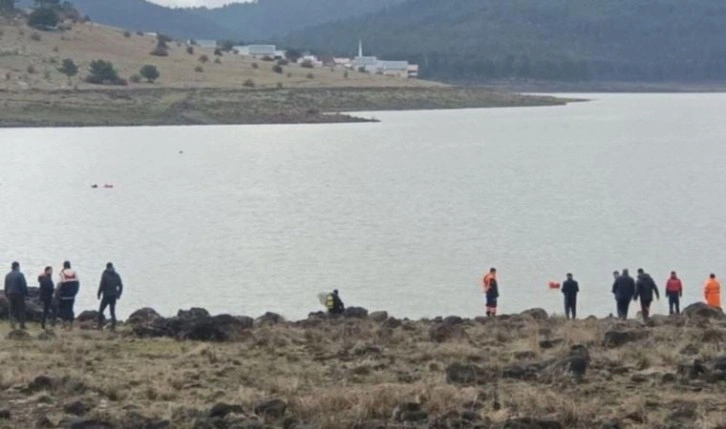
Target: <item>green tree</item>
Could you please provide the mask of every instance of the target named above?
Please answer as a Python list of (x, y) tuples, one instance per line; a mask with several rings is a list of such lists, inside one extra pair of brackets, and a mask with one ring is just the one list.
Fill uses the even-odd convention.
[(60, 17), (57, 11), (54, 9), (46, 7), (42, 7), (34, 10), (28, 17), (27, 22), (29, 26), (39, 29), (51, 29), (56, 27), (60, 21)]
[(235, 44), (234, 41), (228, 40), (222, 40), (224, 41), (219, 41), (218, 44), (219, 48), (227, 52), (231, 51), (234, 47)]
[(140, 70), (139, 74), (148, 81), (146, 82), (152, 83), (160, 77), (160, 73), (157, 67), (153, 65), (147, 65), (149, 64), (143, 66)]
[(94, 84), (107, 84), (122, 85), (124, 84), (124, 80), (120, 78), (112, 63), (104, 60), (95, 60), (90, 63), (89, 73), (86, 78), (86, 82)]
[(69, 85), (71, 84), (71, 79), (78, 74), (79, 69), (72, 59), (68, 58), (63, 60), (62, 64), (58, 71), (67, 76)]
[(15, 11), (15, 0), (0, 0), (0, 13), (6, 13)]

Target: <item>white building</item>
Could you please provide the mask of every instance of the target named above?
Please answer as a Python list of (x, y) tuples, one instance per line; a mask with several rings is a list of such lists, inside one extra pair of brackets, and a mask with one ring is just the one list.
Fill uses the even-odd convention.
[[(201, 48), (213, 49), (217, 47), (217, 41), (215, 40), (196, 40), (196, 44)], [(191, 40), (187, 43), (191, 44)]]
[(255, 57), (253, 58), (266, 57), (275, 58), (276, 56), (277, 50), (275, 45), (248, 45), (244, 46), (238, 46), (234, 48), (239, 52), (239, 55), (246, 56)]
[(358, 70), (363, 70), (369, 73), (378, 74), (403, 78), (418, 77), (418, 65), (412, 65), (405, 61), (390, 61), (380, 60), (374, 56), (363, 56), (363, 50), (362, 41), (359, 41), (358, 56), (351, 60), (348, 67)]

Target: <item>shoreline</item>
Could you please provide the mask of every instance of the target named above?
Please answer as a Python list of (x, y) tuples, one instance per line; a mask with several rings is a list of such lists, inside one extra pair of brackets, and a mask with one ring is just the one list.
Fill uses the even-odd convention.
[(192, 89), (155, 88), (151, 89), (47, 90), (0, 91), (0, 102), (5, 106), (0, 112), (0, 127), (68, 127), (113, 126), (285, 124), (304, 124), (373, 122), (369, 119), (356, 117), (355, 112), (403, 110), (432, 110), (441, 109), (558, 106), (581, 100), (518, 94), (482, 88), (449, 87), (401, 88), (326, 88), (304, 89), (257, 89), (253, 90), (216, 88)]

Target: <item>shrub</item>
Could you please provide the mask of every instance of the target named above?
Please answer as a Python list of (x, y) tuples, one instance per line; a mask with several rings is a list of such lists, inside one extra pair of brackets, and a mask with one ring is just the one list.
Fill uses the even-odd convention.
[(51, 29), (56, 27), (60, 21), (60, 17), (56, 10), (51, 8), (37, 8), (28, 15), (27, 24), (32, 27), (43, 30)]
[(223, 56), (223, 53), (221, 49), (219, 48), (215, 48), (214, 53), (215, 56)]
[(222, 64), (222, 60), (221, 59), (217, 57), (214, 62), (217, 64)]
[(5, 79), (9, 81), (10, 80), (12, 79), (12, 74), (9, 72), (8, 71), (5, 75)]
[(278, 82), (276, 85), (277, 89), (283, 89), (284, 86), (282, 82)]
[(150, 52), (150, 55), (155, 56), (163, 57), (167, 57), (169, 55), (168, 53), (168, 49), (161, 46), (157, 46), (155, 49)]
[(251, 65), (252, 68), (254, 69), (258, 69), (259, 67), (258, 63), (254, 62)]
[(44, 79), (49, 81), (50, 79), (51, 81), (51, 75), (50, 71), (46, 70), (43, 75), (44, 75)]
[(286, 76), (289, 78), (293, 77), (292, 76), (292, 73), (288, 72)]
[(348, 79), (349, 77), (349, 72), (346, 70), (343, 75), (345, 79)]
[(187, 46), (186, 50), (189, 55), (193, 55), (195, 52), (194, 47), (192, 46)]
[(286, 59), (281, 59), (277, 61), (277, 63), (278, 65), (283, 66), (289, 65), (289, 61)]
[(142, 36), (145, 34), (141, 31), (136, 31), (136, 35), (141, 36)]
[(52, 57), (48, 59), (48, 63), (52, 64), (56, 64), (58, 63), (58, 59), (54, 57)]
[(229, 40), (224, 40), (219, 42), (218, 41), (218, 45), (223, 51), (227, 51), (227, 52), (231, 51), (234, 47), (235, 43), (233, 41)]
[(209, 61), (209, 57), (207, 55), (203, 54), (198, 59), (198, 61), (204, 64), (208, 62)]
[(251, 79), (246, 79), (248, 80), (244, 81), (243, 86), (253, 88), (255, 87), (255, 82)]
[(188, 41), (189, 45), (197, 45), (197, 41), (195, 39), (191, 39)]
[(179, 41), (176, 41), (175, 43), (177, 47), (181, 47), (182, 45), (183, 44)]
[(53, 51), (54, 52), (56, 53), (59, 52), (59, 48), (58, 46), (54, 46)]
[(34, 65), (30, 64), (32, 65), (28, 65), (26, 70), (28, 74), (34, 74), (36, 73), (36, 69)]
[(157, 44), (166, 46), (167, 42), (172, 42), (173, 40), (172, 38), (166, 35), (161, 33), (157, 33)]
[(204, 70), (202, 66), (199, 65), (194, 68), (194, 70), (195, 72), (202, 73), (204, 72)]
[(32, 41), (40, 41), (42, 40), (42, 36), (37, 32), (33, 32), (30, 37)]
[(267, 55), (266, 55), (262, 57), (261, 60), (266, 62), (270, 62), (274, 61), (274, 58), (271, 57)]
[(125, 85), (126, 81), (120, 78), (112, 63), (104, 60), (95, 60), (90, 63), (89, 73), (85, 80), (88, 83), (97, 84)]
[(311, 69), (314, 68), (314, 64), (313, 63), (311, 60), (305, 60), (300, 64), (302, 68), (307, 68)]
[(149, 64), (143, 66), (140, 70), (139, 74), (144, 78), (150, 83), (152, 83), (160, 77), (160, 73), (157, 67)]
[(124, 35), (125, 38), (130, 38), (131, 36), (131, 32), (129, 31), (124, 31), (123, 35)]
[(314, 77), (315, 77), (313, 73), (309, 73), (306, 75), (307, 79), (314, 79)]
[(302, 54), (298, 51), (294, 49), (290, 49), (285, 52), (285, 55), (286, 59), (292, 62), (297, 62), (298, 59), (302, 57)]
[(78, 74), (78, 67), (73, 60), (68, 58), (63, 60), (62, 66), (57, 70), (68, 77), (69, 86), (71, 82), (71, 78)]
[(281, 65), (277, 64), (272, 67), (273, 72), (280, 74), (284, 73), (283, 72), (283, 68)]
[(362, 66), (358, 68), (358, 72), (362, 73), (366, 73), (366, 71), (365, 67)]
[(134, 74), (129, 77), (130, 82), (137, 84), (141, 82), (141, 76), (137, 75), (139, 74)]

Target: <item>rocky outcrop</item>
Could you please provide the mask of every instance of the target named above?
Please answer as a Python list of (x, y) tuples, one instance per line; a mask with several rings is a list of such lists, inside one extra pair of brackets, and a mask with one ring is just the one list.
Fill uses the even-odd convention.
[(369, 318), (372, 321), (377, 323), (381, 323), (385, 322), (388, 318), (388, 312), (384, 311), (378, 311), (370, 313)]
[(491, 379), (491, 375), (485, 370), (477, 365), (457, 362), (447, 367), (445, 371), (446, 375), (446, 379), (448, 383), (462, 385), (478, 385), (488, 383)]
[(135, 311), (131, 314), (127, 320), (127, 323), (133, 325), (142, 325), (151, 324), (164, 318), (156, 311), (152, 308), (147, 307)]
[(349, 307), (344, 310), (343, 315), (344, 318), (364, 319), (368, 317), (368, 310), (364, 308), (358, 307)]
[(606, 331), (604, 335), (603, 346), (610, 348), (615, 348), (620, 347), (628, 343), (640, 341), (648, 337), (650, 333), (648, 330), (640, 329), (616, 328)]
[(268, 326), (280, 324), (285, 323), (285, 319), (280, 315), (276, 313), (268, 312), (263, 315), (259, 317), (255, 320), (255, 325), (260, 326)]
[(429, 328), (429, 339), (433, 342), (440, 343), (450, 341), (464, 340), (469, 339), (463, 327), (457, 324), (449, 324), (442, 322), (434, 325)]
[(709, 319), (720, 320), (724, 319), (724, 314), (722, 309), (708, 306), (707, 304), (700, 302), (689, 305), (681, 313), (687, 318), (700, 318)]
[(522, 316), (527, 316), (539, 321), (546, 320), (549, 318), (548, 314), (544, 309), (540, 308), (535, 308), (531, 309), (528, 309), (519, 314)]

